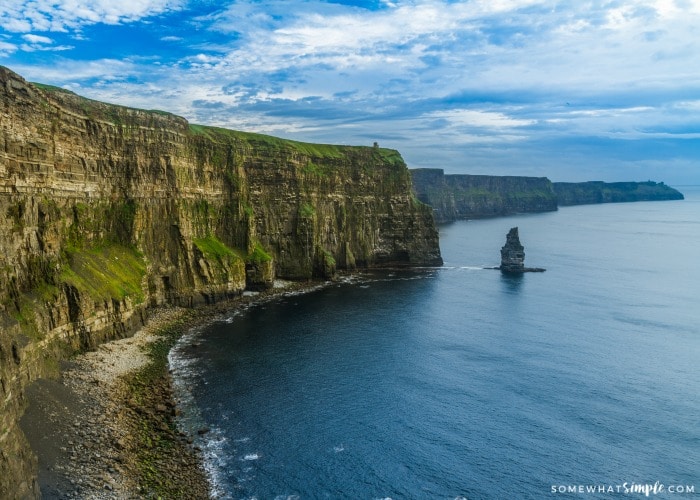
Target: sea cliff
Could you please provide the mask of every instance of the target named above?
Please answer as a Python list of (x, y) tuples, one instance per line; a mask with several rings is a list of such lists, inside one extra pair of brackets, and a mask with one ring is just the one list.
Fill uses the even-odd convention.
[(684, 199), (681, 193), (662, 182), (622, 182), (608, 183), (597, 181), (576, 183), (552, 182), (547, 177), (501, 176), (452, 174), (445, 174), (442, 169), (423, 168), (411, 170), (413, 190), (420, 201), (433, 207), (436, 221), (442, 223), (462, 219), (473, 219), (522, 213), (554, 211), (560, 206), (616, 202), (677, 200)]
[(442, 169), (421, 168), (411, 170), (414, 191), (419, 200), (433, 207), (437, 223), (469, 218), (481, 218), (508, 215), (518, 213), (552, 211), (557, 210), (557, 198), (550, 181), (544, 177), (501, 176), (450, 174), (446, 175)]
[(104, 341), (127, 336), (146, 320), (150, 308), (166, 304), (190, 306), (215, 302), (248, 289), (269, 289), (275, 278), (302, 279), (331, 277), (337, 270), (390, 265), (438, 265), (442, 263), (431, 209), (411, 195), (411, 176), (399, 153), (391, 149), (307, 144), (260, 135), (189, 124), (185, 119), (168, 113), (133, 109), (96, 102), (57, 88), (31, 84), (10, 70), (0, 67), (0, 222), (0, 492), (0, 498), (37, 498), (36, 462), (17, 424), (26, 404), (25, 387), (34, 380), (57, 371), (58, 361), (74, 352), (91, 349)]
[(579, 183), (558, 182), (552, 183), (560, 206), (588, 204), (646, 201), (683, 200), (683, 196), (679, 191), (661, 182), (648, 181), (644, 182), (618, 182), (608, 183), (600, 181), (591, 181)]

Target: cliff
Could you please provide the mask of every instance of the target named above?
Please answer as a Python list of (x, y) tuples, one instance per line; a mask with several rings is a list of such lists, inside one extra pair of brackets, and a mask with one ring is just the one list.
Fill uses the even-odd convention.
[(554, 182), (553, 186), (560, 206), (620, 202), (675, 200), (685, 199), (679, 191), (664, 184), (651, 181), (645, 182), (621, 182), (607, 183), (599, 181), (591, 181), (580, 183)]
[(552, 182), (546, 177), (539, 178), (531, 177), (472, 175), (445, 175), (443, 169), (411, 169), (413, 191), (420, 201), (433, 207), (436, 221), (442, 223), (462, 219), (470, 219), (508, 215), (520, 213), (554, 211), (560, 206), (617, 202), (675, 200), (683, 200), (683, 194), (661, 182), (625, 182), (607, 183), (596, 181), (577, 183)]
[(459, 219), (492, 217), (519, 213), (553, 211), (557, 209), (557, 199), (550, 181), (546, 178), (507, 176), (469, 175), (445, 175), (443, 169), (411, 169), (414, 192), (420, 201), (434, 207), (436, 222), (447, 222)]
[(411, 177), (399, 153), (388, 149), (307, 144), (260, 135), (189, 124), (185, 119), (167, 113), (138, 110), (92, 101), (60, 89), (32, 84), (0, 66), (0, 228), (0, 498), (37, 497), (35, 461), (16, 423), (25, 405), (24, 387), (30, 382), (57, 370), (58, 360), (75, 351), (89, 349), (106, 340), (126, 336), (145, 320), (149, 307), (164, 304), (192, 305), (215, 301), (248, 289), (270, 287), (275, 277), (294, 279), (332, 276), (337, 270), (387, 265), (440, 265), (441, 259), (431, 209), (415, 200), (411, 192)]

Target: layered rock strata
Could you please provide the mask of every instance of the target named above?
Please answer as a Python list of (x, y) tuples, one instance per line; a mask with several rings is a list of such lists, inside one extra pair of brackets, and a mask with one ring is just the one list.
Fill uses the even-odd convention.
[(0, 368), (0, 498), (29, 498), (39, 496), (35, 478), (35, 461), (16, 423), (26, 403), (23, 389), (28, 383), (57, 369), (57, 360), (72, 352), (92, 348), (106, 340), (126, 336), (144, 322), (149, 307), (161, 304), (193, 305), (215, 301), (250, 289), (270, 287), (275, 277), (298, 279), (332, 276), (337, 270), (388, 265), (438, 265), (442, 263), (431, 209), (412, 197), (410, 175), (398, 151), (380, 148), (316, 145), (190, 124), (183, 118), (166, 113), (138, 110), (92, 101), (60, 89), (30, 84), (6, 68), (0, 67), (0, 212)]
[(661, 182), (624, 182), (608, 183), (596, 181), (576, 183), (552, 182), (547, 177), (536, 177), (445, 174), (442, 169), (423, 168), (411, 170), (413, 190), (420, 201), (433, 207), (436, 221), (442, 223), (458, 220), (510, 215), (522, 213), (554, 211), (560, 206), (616, 202), (682, 200), (684, 195)]
[(515, 227), (510, 229), (506, 237), (506, 243), (501, 249), (501, 263), (500, 270), (504, 272), (519, 273), (524, 271), (524, 259), (525, 257), (524, 248), (519, 239), (519, 232), (517, 227)]
[(557, 199), (551, 184), (548, 178), (509, 176), (469, 175), (445, 175), (443, 169), (411, 169), (414, 192), (419, 200), (433, 207), (436, 221), (440, 223), (463, 219), (501, 216), (519, 213), (553, 211), (557, 210)]
[(506, 243), (501, 249), (501, 264), (499, 268), (504, 274), (521, 274), (527, 272), (542, 272), (546, 269), (540, 268), (528, 268), (524, 266), (525, 253), (524, 248), (519, 239), (519, 232), (518, 227), (512, 227), (509, 231), (506, 237)]
[(652, 181), (642, 182), (620, 182), (608, 183), (600, 181), (591, 181), (578, 183), (558, 182), (552, 183), (560, 206), (606, 203), (648, 201), (684, 200), (683, 194), (662, 182), (657, 183)]

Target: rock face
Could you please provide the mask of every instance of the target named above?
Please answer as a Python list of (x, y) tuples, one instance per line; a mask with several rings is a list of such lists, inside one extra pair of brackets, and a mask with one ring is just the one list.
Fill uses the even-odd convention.
[(682, 200), (684, 195), (663, 183), (649, 182), (628, 182), (606, 183), (596, 181), (577, 183), (553, 183), (547, 178), (508, 176), (466, 175), (445, 175), (442, 169), (423, 168), (411, 170), (413, 190), (420, 201), (433, 207), (436, 222), (443, 223), (463, 219), (470, 219), (509, 215), (520, 213), (554, 211), (560, 206), (616, 202), (671, 200)]
[(553, 186), (560, 206), (620, 202), (647, 201), (681, 200), (685, 197), (678, 191), (664, 184), (651, 181), (645, 182), (623, 182), (607, 183), (599, 181), (589, 181), (591, 182), (576, 183), (556, 182)]
[(30, 84), (6, 68), (0, 67), (0, 258), (0, 498), (36, 498), (35, 462), (16, 423), (25, 405), (24, 386), (56, 369), (59, 359), (76, 350), (89, 349), (106, 340), (126, 336), (144, 321), (149, 307), (164, 304), (192, 305), (214, 301), (250, 289), (270, 287), (275, 277), (298, 279), (332, 276), (337, 270), (387, 265), (438, 265), (442, 263), (431, 209), (412, 197), (410, 175), (398, 151), (380, 148), (318, 145), (189, 124), (185, 119), (167, 113), (143, 111), (91, 101), (60, 89)]
[(513, 227), (508, 232), (505, 245), (501, 249), (501, 262), (500, 271), (508, 273), (521, 273), (525, 271), (524, 262), (525, 255), (524, 248), (520, 242), (519, 237), (518, 227)]
[(413, 189), (420, 201), (433, 207), (436, 221), (442, 223), (462, 219), (470, 219), (509, 215), (521, 213), (552, 211), (557, 210), (557, 199), (549, 179), (533, 177), (475, 175), (445, 175), (443, 169), (411, 169)]
[(508, 232), (505, 245), (501, 249), (501, 264), (499, 268), (503, 274), (521, 274), (527, 272), (545, 272), (544, 268), (529, 268), (524, 266), (524, 261), (525, 255), (524, 248), (519, 239), (519, 234), (518, 227), (513, 227)]

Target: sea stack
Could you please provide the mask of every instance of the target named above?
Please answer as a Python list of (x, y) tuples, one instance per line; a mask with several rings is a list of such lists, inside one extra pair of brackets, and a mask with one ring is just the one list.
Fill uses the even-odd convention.
[(525, 253), (524, 248), (519, 239), (518, 227), (512, 227), (508, 233), (505, 245), (501, 249), (501, 265), (499, 268), (503, 273), (512, 274), (520, 274), (526, 272), (542, 272), (546, 270), (542, 268), (525, 268), (524, 263)]
[(524, 272), (524, 259), (525, 257), (524, 248), (520, 242), (519, 237), (518, 227), (512, 227), (508, 233), (505, 245), (501, 249), (501, 264), (500, 268), (502, 272), (511, 273), (520, 273)]

